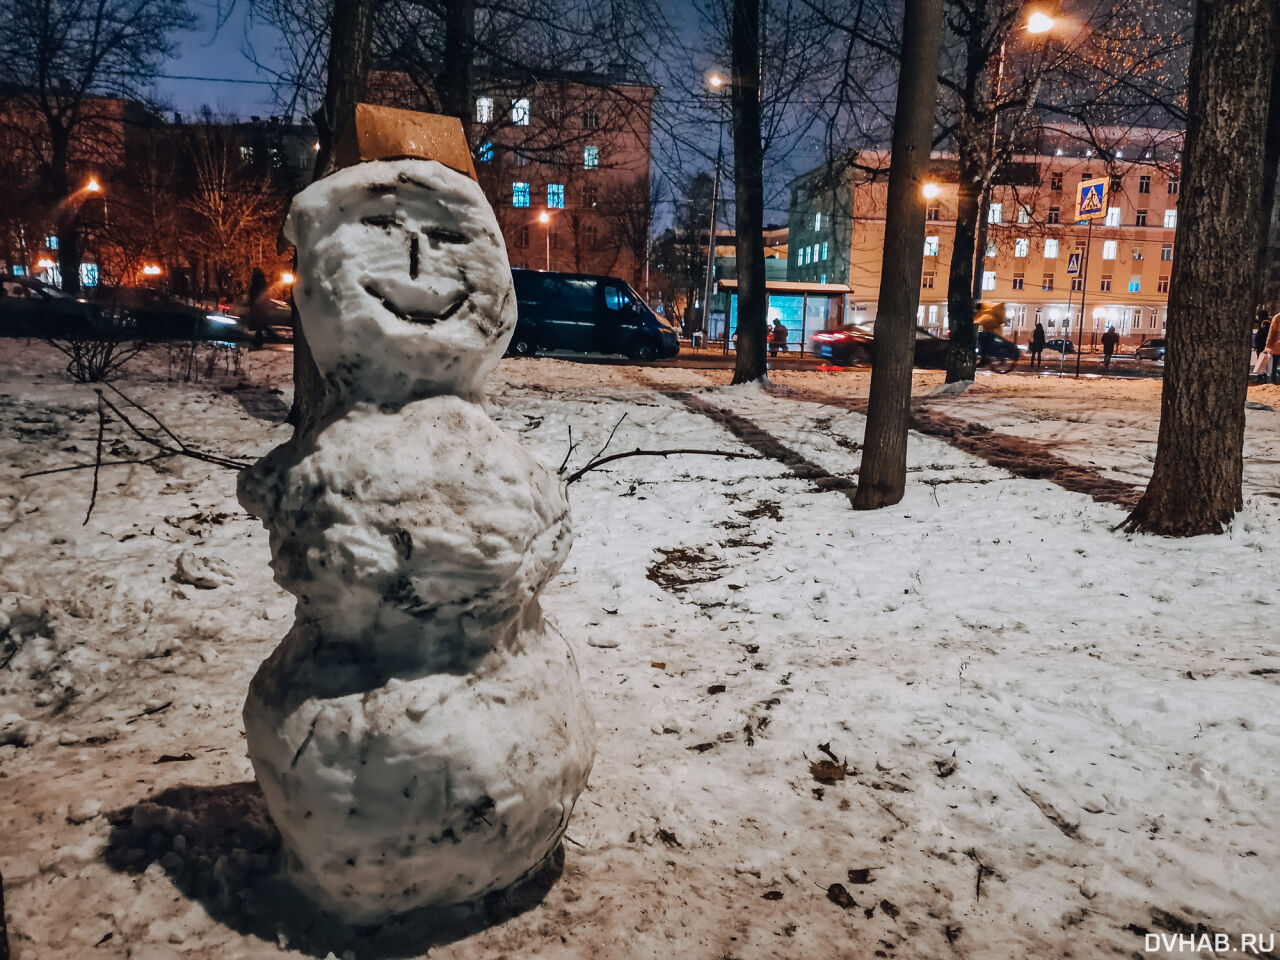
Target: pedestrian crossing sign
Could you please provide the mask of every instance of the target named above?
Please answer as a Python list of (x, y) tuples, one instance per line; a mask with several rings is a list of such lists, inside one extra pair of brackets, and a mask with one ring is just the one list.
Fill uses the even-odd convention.
[(1069, 255), (1066, 269), (1066, 273), (1072, 277), (1080, 274), (1082, 255), (1078, 251)]
[(1082, 180), (1077, 189), (1076, 212), (1076, 220), (1085, 221), (1105, 217), (1108, 195), (1109, 179), (1105, 177)]

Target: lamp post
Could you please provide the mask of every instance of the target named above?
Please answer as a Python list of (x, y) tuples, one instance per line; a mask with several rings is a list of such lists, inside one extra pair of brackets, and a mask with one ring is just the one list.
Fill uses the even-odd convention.
[[(999, 129), (999, 107), (1005, 70), (1007, 37), (1000, 43), (992, 102), (992, 112), (989, 163), (989, 171), (980, 200), (975, 249), (975, 261), (972, 291), (974, 301), (981, 301), (988, 234), (991, 201), (993, 192)], [(1057, 25), (1057, 19), (1042, 7), (1031, 11), (1022, 27), (1032, 36), (1039, 36), (1047, 33)], [(1037, 94), (1040, 83), (1037, 79), (1028, 98), (1028, 108)]]
[(551, 217), (549, 211), (545, 210), (538, 215), (538, 221), (544, 225), (546, 236), (546, 269), (549, 273), (551, 264), (550, 249)]
[[(718, 194), (723, 148), (723, 125), (724, 115), (723, 104), (724, 78), (719, 72), (712, 72), (707, 78), (708, 87), (715, 94), (721, 94), (721, 99), (716, 103), (718, 134), (718, 144), (715, 164), (713, 170), (713, 187), (711, 202), (707, 263), (701, 321), (702, 330), (709, 336), (710, 305), (713, 282)], [(724, 352), (728, 352), (728, 317), (726, 312), (724, 337), (725, 341)]]

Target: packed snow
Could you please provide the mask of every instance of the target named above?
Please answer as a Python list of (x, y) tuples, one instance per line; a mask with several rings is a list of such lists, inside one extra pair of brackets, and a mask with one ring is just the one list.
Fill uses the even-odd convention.
[[(597, 730), (598, 756), (565, 838), (563, 872), (540, 896), (504, 905), (484, 921), (402, 920), (357, 933), (310, 912), (280, 882), (281, 848), (250, 770), (239, 713), (245, 688), (292, 620), (292, 598), (267, 578), (268, 534), (235, 503), (235, 472), (185, 458), (103, 468), (94, 514), (84, 527), (92, 470), (19, 481), (17, 473), (92, 461), (97, 422), (93, 390), (67, 382), (55, 355), (38, 345), (6, 344), (0, 359), (0, 456), (8, 466), (0, 493), (0, 863), (15, 958), (450, 957), (1187, 957), (1159, 936), (1280, 934), (1280, 636), (1275, 627), (1280, 413), (1247, 411), (1246, 509), (1226, 535), (1178, 542), (1115, 533), (1123, 509), (993, 468), (938, 440), (912, 435), (907, 498), (893, 509), (854, 513), (844, 492), (770, 457), (624, 458), (587, 473), (568, 489), (578, 540), (542, 596), (550, 624), (572, 644)], [(548, 465), (578, 469), (618, 426), (610, 451), (688, 447), (756, 455), (702, 408), (715, 407), (749, 420), (834, 478), (854, 478), (864, 418), (836, 402), (866, 392), (865, 374), (778, 371), (773, 389), (723, 387), (724, 372), (577, 364), (541, 359), (502, 361), (491, 378), (490, 415)], [(1062, 456), (1140, 481), (1154, 449), (1158, 383), (983, 377), (963, 395), (926, 400), (953, 415), (1058, 444)], [(193, 384), (166, 381), (163, 355), (140, 356), (117, 386), (192, 445), (249, 461), (287, 438), (288, 356), (257, 351), (234, 373)], [(150, 455), (114, 423), (105, 442), (113, 460)], [(1280, 389), (1259, 386), (1249, 398), (1276, 407)], [(940, 379), (920, 373), (916, 393), (927, 396)]]

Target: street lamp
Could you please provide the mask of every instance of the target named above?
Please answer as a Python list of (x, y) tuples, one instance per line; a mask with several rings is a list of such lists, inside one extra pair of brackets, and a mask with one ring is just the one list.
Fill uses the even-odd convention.
[(1056, 19), (1044, 11), (1038, 10), (1031, 13), (1026, 23), (1026, 29), (1028, 33), (1035, 35), (1046, 33), (1054, 28), (1056, 24)]
[(292, 285), (295, 281), (295, 277), (293, 273), (288, 271), (286, 271), (281, 274), (281, 282), (285, 285)]
[[(702, 308), (700, 322), (705, 334), (709, 336), (710, 303), (713, 283), (718, 197), (720, 174), (723, 157), (723, 139), (724, 119), (723, 96), (716, 104), (718, 135), (718, 145), (713, 174), (713, 188), (711, 200), (710, 222), (707, 255), (707, 265)], [(712, 71), (707, 77), (707, 86), (713, 94), (723, 94), (726, 80), (718, 71)], [(724, 334), (726, 355), (728, 351), (728, 314), (726, 310), (726, 322)]]
[(98, 180), (94, 177), (90, 177), (90, 178), (85, 185), (84, 190), (90, 193), (99, 193), (102, 189)]
[(545, 269), (549, 272), (551, 263), (550, 256), (550, 245), (551, 217), (549, 211), (545, 210), (538, 215), (538, 221), (544, 225), (546, 230), (546, 265)]
[(922, 193), (925, 198), (930, 200), (935, 199), (941, 195), (941, 185), (931, 182), (923, 185), (922, 189)]

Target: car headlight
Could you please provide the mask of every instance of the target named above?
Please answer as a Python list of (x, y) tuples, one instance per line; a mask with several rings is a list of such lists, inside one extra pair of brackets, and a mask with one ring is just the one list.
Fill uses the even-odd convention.
[(220, 314), (208, 314), (205, 319), (218, 325), (234, 325), (238, 322), (236, 318)]

